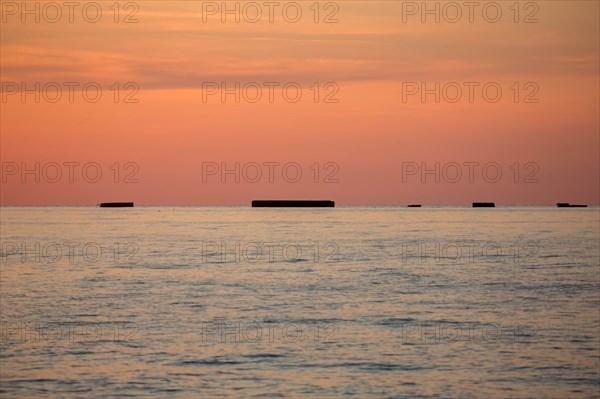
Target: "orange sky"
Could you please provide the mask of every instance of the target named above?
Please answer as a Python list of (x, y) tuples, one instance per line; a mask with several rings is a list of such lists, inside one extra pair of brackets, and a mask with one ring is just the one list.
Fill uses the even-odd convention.
[[(2, 172), (1, 205), (86, 205), (106, 201), (129, 200), (141, 205), (246, 205), (253, 199), (284, 198), (332, 199), (343, 205), (376, 204), (462, 204), (488, 200), (503, 204), (599, 203), (599, 68), (599, 2), (591, 1), (520, 2), (517, 24), (512, 1), (499, 1), (503, 16), (495, 24), (487, 21), (494, 13), (482, 15), (483, 2), (474, 11), (472, 24), (466, 7), (460, 20), (450, 24), (450, 3), (440, 1), (440, 23), (432, 15), (406, 14), (415, 2), (370, 1), (320, 2), (319, 23), (315, 23), (313, 1), (296, 2), (303, 12), (299, 22), (291, 23), (282, 16), (283, 1), (275, 10), (273, 23), (262, 5), (263, 18), (256, 24), (243, 20), (255, 17), (249, 7), (238, 24), (230, 14), (224, 24), (219, 11), (203, 20), (203, 11), (222, 2), (180, 1), (137, 1), (136, 23), (123, 23), (122, 19), (136, 9), (122, 1), (117, 24), (111, 1), (99, 1), (103, 15), (97, 24), (84, 20), (80, 7), (74, 10), (72, 24), (65, 8), (57, 23), (48, 22), (57, 14), (43, 2), (28, 2), (32, 9), (40, 3), (40, 21), (19, 12), (20, 2), (1, 2), (1, 85), (0, 115)], [(241, 168), (249, 163), (297, 163), (303, 172), (300, 181), (291, 184), (276, 167), (272, 184), (263, 165), (263, 178), (257, 184), (245, 180)], [(454, 81), (465, 90), (456, 104), (428, 94), (423, 103), (419, 94), (402, 99), (409, 82), (444, 85)], [(255, 82), (264, 89), (262, 99), (252, 104), (256, 92), (248, 89), (236, 104), (232, 93), (222, 103), (220, 93), (202, 98), (208, 81), (231, 88)], [(99, 83), (103, 97), (96, 103), (87, 102), (77, 88), (71, 103), (64, 82)], [(37, 83), (50, 89), (55, 81), (64, 89), (60, 101), (50, 103), (55, 94), (51, 89), (36, 102), (33, 94), (10, 93), (23, 82), (32, 89)], [(224, 184), (218, 175), (202, 176), (202, 165), (208, 162), (240, 167), (240, 183), (230, 174)], [(402, 175), (407, 163), (434, 169), (436, 162), (440, 165), (439, 183), (433, 175)], [(94, 184), (83, 179), (80, 166), (93, 162), (100, 166), (103, 176)], [(502, 90), (502, 98), (493, 104), (484, 99), (480, 87), (494, 81)], [(302, 98), (295, 104), (284, 100), (281, 87), (291, 82), (301, 86)], [(499, 165), (503, 175), (495, 184), (482, 176), (483, 164)], [(462, 165), (463, 179), (453, 184), (441, 168)], [(138, 87), (135, 104), (122, 101), (132, 90), (122, 88), (130, 81)], [(337, 164), (336, 183), (324, 183), (329, 162)], [(136, 183), (123, 183), (124, 177), (135, 169), (127, 163), (137, 164)], [(324, 87), (335, 82), (337, 103), (322, 102), (335, 86)], [(463, 82), (477, 82), (472, 103)], [(39, 183), (34, 173), (21, 176), (23, 166), (33, 170), (40, 163)], [(61, 165), (62, 178), (54, 184), (53, 162)], [(71, 183), (68, 177), (68, 162), (79, 162)], [(472, 183), (468, 177), (468, 162), (478, 162)], [(320, 101), (314, 102), (314, 82), (320, 82)], [(121, 87), (119, 103), (113, 98), (115, 81)], [(269, 102), (268, 82), (279, 85)], [(536, 88), (535, 104), (523, 101)], [(319, 162), (318, 184), (314, 180), (314, 163)], [(322, 23), (331, 12), (338, 23)], [(519, 88), (519, 102), (514, 101), (516, 81)], [(115, 183), (114, 162), (121, 171)], [(539, 20), (535, 23), (523, 23), (526, 18)], [(239, 2), (240, 9), (252, 2)], [(521, 171), (515, 176), (514, 163)]]

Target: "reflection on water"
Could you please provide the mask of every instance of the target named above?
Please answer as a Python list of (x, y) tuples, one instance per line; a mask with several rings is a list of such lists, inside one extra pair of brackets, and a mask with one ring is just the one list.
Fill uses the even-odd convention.
[(90, 207), (5, 208), (1, 209), (1, 392), (3, 397), (240, 397), (544, 397), (597, 397), (599, 361), (599, 208), (561, 210), (554, 208), (340, 208), (332, 209), (164, 208), (102, 209)]

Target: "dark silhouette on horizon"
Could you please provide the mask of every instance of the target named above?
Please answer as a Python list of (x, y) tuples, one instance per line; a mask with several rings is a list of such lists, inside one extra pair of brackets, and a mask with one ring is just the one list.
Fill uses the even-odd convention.
[(132, 202), (110, 202), (106, 203), (101, 203), (100, 202), (99, 207), (108, 207), (112, 208), (117, 207), (134, 207), (134, 203)]
[(488, 208), (492, 207), (491, 208), (495, 207), (495, 203), (491, 202), (474, 202), (472, 205), (473, 208), (481, 208), (483, 207)]
[(251, 206), (254, 207), (335, 207), (335, 202), (330, 200), (253, 200)]
[(585, 208), (588, 206), (586, 205), (579, 205), (567, 203), (557, 203), (557, 207), (562, 208)]

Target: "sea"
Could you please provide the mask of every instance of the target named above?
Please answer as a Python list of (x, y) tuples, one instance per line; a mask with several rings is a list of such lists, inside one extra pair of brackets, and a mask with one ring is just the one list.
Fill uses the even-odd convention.
[(138, 207), (130, 208), (69, 207), (2, 207), (0, 211), (0, 396), (4, 398), (449, 398), (598, 398), (600, 361), (600, 208), (512, 207), (483, 208), (455, 207), (343, 207), (316, 209), (278, 209), (239, 207)]

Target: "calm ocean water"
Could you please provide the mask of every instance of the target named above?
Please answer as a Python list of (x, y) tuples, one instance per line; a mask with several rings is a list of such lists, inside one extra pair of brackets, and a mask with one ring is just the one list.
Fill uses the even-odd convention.
[(102, 209), (94, 207), (5, 207), (1, 209), (1, 330), (0, 389), (3, 398), (147, 397), (204, 398), (232, 397), (341, 398), (455, 397), (460, 398), (591, 398), (599, 396), (600, 314), (600, 209), (570, 209), (535, 207), (483, 209), (451, 208), (342, 207), (333, 209), (302, 210), (229, 207), (138, 207), (131, 209)]

